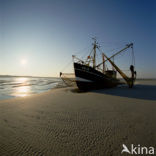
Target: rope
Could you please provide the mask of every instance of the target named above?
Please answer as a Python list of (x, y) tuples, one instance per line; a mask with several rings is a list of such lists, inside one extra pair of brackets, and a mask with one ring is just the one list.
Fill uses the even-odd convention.
[[(89, 48), (89, 46), (86, 47), (81, 50), (82, 51), (76, 52), (72, 55), (82, 54), (82, 52), (87, 51), (85, 50)], [(61, 72), (65, 71), (65, 70), (70, 64), (70, 63), (74, 62), (71, 60), (62, 68)], [(80, 54), (80, 52), (81, 52), (81, 53)], [(86, 53), (85, 54), (86, 56)]]
[(62, 72), (68, 67), (71, 62), (72, 64), (72, 60), (70, 60), (70, 63), (69, 61), (65, 67), (62, 67), (64, 68), (60, 71)]

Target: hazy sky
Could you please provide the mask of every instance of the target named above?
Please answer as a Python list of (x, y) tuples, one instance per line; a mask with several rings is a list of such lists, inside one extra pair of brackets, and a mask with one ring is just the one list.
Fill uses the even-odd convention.
[[(109, 49), (116, 47), (124, 47), (126, 43), (134, 42), (134, 47), (136, 59), (136, 68), (138, 73), (138, 77), (156, 77), (156, 18), (156, 0), (77, 0), (0, 0), (0, 74), (15, 75), (52, 76), (58, 76), (60, 71), (71, 59), (71, 55), (81, 51), (83, 56), (83, 49), (87, 47), (91, 46), (91, 37), (96, 36), (102, 48), (108, 56), (110, 56)], [(124, 65), (125, 61), (119, 63)]]

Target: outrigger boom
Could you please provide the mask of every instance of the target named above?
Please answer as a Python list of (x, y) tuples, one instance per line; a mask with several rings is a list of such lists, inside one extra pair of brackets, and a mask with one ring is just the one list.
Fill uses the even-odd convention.
[[(122, 52), (128, 48), (131, 48), (129, 47), (133, 48), (133, 43), (129, 43), (131, 44), (127, 44), (126, 47), (121, 50), (110, 57), (109, 58), (106, 56), (107, 55), (103, 53), (103, 54), (106, 58), (106, 60), (105, 60), (101, 63), (97, 65), (97, 67), (104, 63), (104, 62), (109, 61), (111, 64), (119, 73), (127, 83), (130, 89), (131, 88), (132, 88), (134, 84), (134, 82), (136, 78), (136, 71), (134, 71), (134, 66), (132, 65), (130, 66), (131, 74), (131, 78), (130, 78), (115, 64), (112, 60), (111, 62), (111, 58), (115, 58), (114, 57)], [(100, 50), (99, 47), (98, 49)]]

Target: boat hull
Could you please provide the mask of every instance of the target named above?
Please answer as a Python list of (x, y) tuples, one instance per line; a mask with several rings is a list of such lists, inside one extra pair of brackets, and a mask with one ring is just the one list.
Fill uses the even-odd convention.
[(105, 74), (101, 73), (100, 71), (96, 70), (93, 68), (89, 66), (77, 63), (74, 63), (74, 68), (75, 72), (76, 82), (77, 85), (80, 90), (88, 90), (95, 89), (108, 88), (115, 87), (119, 84), (120, 84), (118, 79), (110, 77)]

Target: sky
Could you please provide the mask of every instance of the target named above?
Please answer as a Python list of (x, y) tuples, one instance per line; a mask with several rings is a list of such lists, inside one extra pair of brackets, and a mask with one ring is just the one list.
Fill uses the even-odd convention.
[[(139, 78), (156, 78), (156, 1), (154, 0), (75, 0), (0, 0), (0, 75), (18, 75), (41, 76), (48, 76), (52, 77), (59, 76), (59, 72), (63, 70), (66, 65), (71, 61), (73, 54), (82, 54), (91, 49), (92, 43), (92, 37), (96, 37), (102, 49), (108, 56), (112, 55), (111, 49), (119, 47), (124, 48), (125, 44), (133, 42), (134, 43), (135, 63), (137, 72)], [(126, 66), (127, 60), (125, 59), (118, 61), (119, 65)]]

